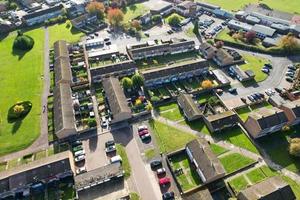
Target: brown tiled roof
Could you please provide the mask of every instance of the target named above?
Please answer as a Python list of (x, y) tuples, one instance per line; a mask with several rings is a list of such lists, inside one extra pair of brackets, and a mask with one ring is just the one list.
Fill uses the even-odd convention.
[(136, 69), (137, 67), (135, 63), (131, 60), (127, 60), (122, 62), (110, 64), (105, 66), (101, 66), (94, 68), (92, 68), (90, 69), (91, 77), (95, 77), (96, 76), (108, 74), (116, 72), (125, 71), (131, 69)]
[(195, 192), (190, 193), (192, 194), (188, 194), (188, 195), (183, 197), (184, 200), (213, 200), (212, 196), (211, 195), (209, 190), (207, 189), (200, 189), (202, 190)]
[(187, 116), (185, 116), (189, 119), (201, 118), (202, 114), (201, 112), (195, 103), (191, 95), (182, 93), (178, 96), (177, 101), (178, 103), (181, 108)]
[(238, 119), (237, 115), (232, 111), (230, 109), (229, 111), (225, 111), (225, 112), (213, 115), (208, 115), (210, 116), (206, 117), (207, 121), (210, 122), (210, 123), (214, 129), (220, 129), (225, 126), (227, 125), (231, 125), (232, 124), (237, 123)]
[(55, 42), (54, 45), (54, 60), (55, 60), (60, 57), (64, 57), (69, 58), (69, 55), (67, 43), (65, 40), (59, 40)]
[(295, 200), (296, 198), (290, 186), (282, 180), (282, 178), (278, 176), (276, 176), (267, 179), (246, 189), (241, 191), (237, 196), (239, 200), (290, 200)]
[(59, 57), (59, 58), (55, 60), (54, 65), (55, 79), (55, 83), (63, 82), (67, 82), (71, 83), (72, 80), (71, 69), (69, 58), (63, 57)]

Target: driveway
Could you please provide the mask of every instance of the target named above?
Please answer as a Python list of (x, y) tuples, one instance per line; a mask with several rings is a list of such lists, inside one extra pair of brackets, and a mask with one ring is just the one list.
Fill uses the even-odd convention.
[(143, 200), (157, 200), (161, 199), (161, 194), (159, 186), (154, 175), (151, 170), (149, 165), (145, 163), (142, 159), (140, 150), (136, 141), (134, 138), (132, 128), (124, 128), (117, 131), (112, 132), (114, 138), (116, 142), (124, 145), (126, 150), (131, 168), (131, 178), (134, 185), (137, 191), (140, 195)]

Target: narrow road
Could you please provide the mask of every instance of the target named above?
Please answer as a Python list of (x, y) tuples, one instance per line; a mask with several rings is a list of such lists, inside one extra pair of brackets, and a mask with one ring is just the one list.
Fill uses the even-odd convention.
[(42, 75), (41, 73), (41, 79), (44, 81), (41, 99), (41, 113), (40, 130), (41, 132), (39, 137), (32, 145), (25, 149), (17, 152), (5, 155), (0, 158), (0, 162), (6, 161), (24, 156), (29, 154), (35, 152), (48, 148), (48, 120), (47, 103), (49, 92), (50, 87), (49, 68), (49, 34), (47, 26), (43, 29), (45, 30), (44, 41), (44, 70)]

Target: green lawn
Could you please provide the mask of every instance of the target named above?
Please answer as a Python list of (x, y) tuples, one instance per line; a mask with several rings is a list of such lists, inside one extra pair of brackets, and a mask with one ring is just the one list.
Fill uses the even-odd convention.
[(126, 7), (126, 8), (122, 10), (124, 13), (124, 21), (125, 23), (128, 22), (128, 21), (133, 19), (144, 14), (149, 11), (149, 8), (148, 8), (141, 3), (139, 3), (129, 6)]
[(131, 192), (130, 195), (130, 199), (133, 200), (140, 200), (141, 199), (139, 195), (137, 193)]
[(174, 109), (160, 113), (161, 116), (165, 118), (173, 121), (177, 121), (183, 119), (183, 117), (182, 113), (181, 113), (179, 108), (176, 108)]
[(240, 176), (239, 176), (229, 181), (229, 183), (236, 193), (237, 193), (242, 190), (246, 188), (245, 187), (249, 184), (248, 183), (244, 176), (242, 175)]
[(265, 64), (270, 62), (266, 59), (261, 57), (254, 56), (250, 54), (242, 54), (242, 55), (245, 60), (246, 64), (244, 64), (240, 66), (242, 70), (253, 70), (253, 71), (255, 74), (255, 78), (254, 78), (256, 82), (260, 82), (264, 80), (268, 77), (267, 74), (263, 73), (261, 70)]
[(254, 111), (258, 109), (263, 107), (268, 108), (272, 108), (273, 106), (269, 103), (265, 101), (266, 102), (263, 102), (259, 104), (253, 105), (249, 107), (246, 107), (238, 109), (236, 111), (240, 117), (244, 122), (246, 121), (248, 117), (250, 112), (253, 111)]
[(279, 10), (292, 13), (300, 13), (300, 1), (298, 0), (262, 0), (258, 1), (254, 0), (225, 0), (227, 1), (221, 0), (198, 0), (196, 1), (202, 2), (206, 2), (221, 6), (221, 7), (230, 11), (236, 11), (241, 9), (246, 5), (250, 3), (262, 3), (267, 4), (270, 8)]
[[(37, 29), (24, 33), (31, 36), (35, 42), (34, 47), (29, 52), (15, 51), (12, 50), (13, 42), (15, 38), (15, 34), (13, 33), (8, 36), (0, 42), (0, 57), (1, 61), (0, 74), (0, 97), (1, 101), (0, 108), (0, 156), (9, 153), (23, 149), (27, 147), (37, 139), (40, 133), (41, 96), (43, 84), (41, 77), (44, 68), (43, 64), (44, 33), (44, 29)], [(7, 113), (10, 107), (18, 101), (31, 101), (33, 105), (31, 110), (26, 117), (13, 123), (9, 123), (7, 119)]]
[(184, 132), (166, 124), (158, 121), (153, 120), (149, 121), (149, 122), (155, 136), (157, 142), (159, 146), (160, 151), (164, 153), (174, 151), (183, 147), (190, 141), (197, 138), (198, 137), (194, 135), (189, 133)]
[(217, 156), (218, 156), (229, 151), (229, 150), (226, 149), (216, 144), (210, 144), (210, 147), (213, 153)]
[(238, 170), (254, 162), (255, 161), (251, 159), (240, 154), (236, 153), (230, 153), (232, 154), (224, 155), (224, 156), (219, 158), (219, 159), (224, 167), (227, 173), (228, 174), (229, 174)]
[(58, 40), (65, 40), (69, 42), (76, 42), (80, 40), (80, 39), (84, 34), (75, 28), (74, 29), (69, 21), (64, 22), (66, 23), (56, 24), (54, 25), (49, 27), (49, 45), (53, 47), (53, 43)]
[(169, 110), (178, 108), (178, 106), (176, 102), (171, 102), (173, 103), (169, 103), (155, 108), (158, 112), (161, 112)]
[(298, 126), (289, 131), (285, 132), (280, 131), (272, 134), (267, 137), (264, 137), (258, 140), (258, 143), (265, 151), (270, 157), (274, 162), (294, 172), (299, 172), (300, 170), (300, 161), (299, 159), (289, 155), (288, 150), (289, 143), (288, 142), (289, 137), (300, 137), (300, 127)]
[(148, 148), (145, 152), (145, 155), (148, 160), (149, 160), (155, 157), (156, 155), (156, 150), (153, 148), (149, 149)]
[(220, 140), (224, 140), (235, 145), (236, 146), (246, 149), (254, 153), (258, 153), (257, 149), (256, 148), (245, 134), (241, 128), (237, 127), (229, 129), (225, 129), (225, 130), (219, 133), (210, 133), (210, 132), (205, 124), (202, 120), (196, 120), (192, 122), (185, 122), (187, 121), (180, 122), (180, 124), (189, 126), (192, 129), (199, 132), (210, 135), (215, 139)]
[(131, 169), (127, 155), (126, 151), (125, 150), (124, 146), (123, 146), (120, 144), (116, 144), (117, 154), (121, 156), (122, 160), (122, 166), (125, 172), (124, 176), (125, 178), (129, 178), (131, 174)]

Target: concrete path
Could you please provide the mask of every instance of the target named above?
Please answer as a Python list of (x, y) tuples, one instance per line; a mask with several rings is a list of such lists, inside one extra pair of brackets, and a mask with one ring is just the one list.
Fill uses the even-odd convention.
[[(25, 149), (17, 152), (5, 155), (0, 158), (0, 162), (11, 160), (17, 158), (22, 157), (31, 153), (39, 151), (48, 148), (48, 120), (47, 103), (49, 92), (50, 87), (49, 64), (49, 34), (48, 29), (49, 28), (45, 27), (44, 46), (44, 71), (42, 76), (40, 78), (44, 80), (43, 89), (43, 93), (41, 99), (41, 115), (40, 128), (41, 132), (39, 137), (32, 145)], [(45, 106), (45, 108), (42, 107)]]

